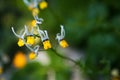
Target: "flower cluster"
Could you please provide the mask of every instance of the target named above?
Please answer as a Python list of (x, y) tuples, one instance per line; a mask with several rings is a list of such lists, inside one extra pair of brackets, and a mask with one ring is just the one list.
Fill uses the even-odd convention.
[(42, 0), (23, 0), (26, 5), (26, 7), (27, 5), (29, 9), (32, 13), (34, 17), (35, 16), (38, 15), (40, 11), (39, 8), (42, 10), (46, 8), (47, 8), (48, 5), (46, 1)]
[[(34, 15), (33, 13), (34, 19), (31, 23), (31, 27), (30, 25), (29, 27), (25, 25), (23, 30), (21, 30), (20, 34), (17, 34), (12, 26), (12, 30), (15, 36), (18, 37), (18, 43), (17, 43), (19, 47), (21, 47), (25, 45), (31, 52), (29, 55), (30, 60), (31, 59), (33, 59), (38, 55), (38, 51), (40, 51), (44, 49), (44, 50), (48, 50), (48, 49), (52, 48), (52, 47), (48, 34), (47, 30), (41, 30), (39, 27), (40, 24), (42, 24), (43, 19), (38, 17), (38, 12), (37, 14), (35, 13)], [(29, 0), (24, 0), (24, 3), (33, 10), (34, 9), (38, 9), (37, 7), (39, 3), (41, 9), (43, 9), (47, 7), (47, 3), (45, 1), (37, 0), (31, 0), (31, 2), (27, 1)], [(59, 33), (57, 33), (56, 38), (57, 39), (60, 46), (64, 48), (68, 47), (68, 43), (66, 42), (64, 38), (65, 36), (65, 31), (63, 25), (59, 26), (61, 27), (61, 32)], [(37, 45), (36, 38), (40, 38), (40, 39), (42, 43), (40, 46), (40, 43), (38, 44)], [(34, 11), (32, 12), (34, 13)]]

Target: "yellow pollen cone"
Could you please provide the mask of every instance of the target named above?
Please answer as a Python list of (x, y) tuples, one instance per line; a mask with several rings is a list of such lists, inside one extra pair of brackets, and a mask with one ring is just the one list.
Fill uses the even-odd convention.
[(61, 40), (59, 44), (60, 44), (60, 46), (64, 48), (68, 47), (68, 43), (64, 40)]
[(50, 42), (51, 41), (47, 40), (43, 42), (44, 49), (46, 50), (52, 47)]
[(39, 5), (40, 9), (44, 10), (43, 9), (47, 8), (48, 4), (46, 1), (42, 1), (42, 3), (41, 1)]
[(35, 42), (35, 40), (33, 36), (28, 36), (27, 38), (27, 42), (26, 43), (30, 45), (33, 45)]
[(24, 46), (24, 41), (21, 39), (19, 39), (17, 45), (18, 43), (19, 48), (20, 47)]
[(31, 25), (33, 27), (37, 26), (36, 25), (36, 20), (32, 20)]
[(37, 16), (39, 13), (39, 9), (38, 8), (34, 8), (33, 10), (32, 8), (32, 12), (33, 16)]
[(30, 60), (35, 59), (36, 55), (34, 52), (32, 52), (29, 54), (29, 58)]

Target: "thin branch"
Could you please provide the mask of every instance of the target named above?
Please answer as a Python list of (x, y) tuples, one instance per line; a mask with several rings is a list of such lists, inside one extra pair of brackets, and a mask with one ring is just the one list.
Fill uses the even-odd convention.
[(79, 62), (76, 61), (68, 57), (64, 56), (60, 54), (54, 49), (52, 48), (51, 50), (58, 56), (64, 59), (66, 59), (70, 61), (71, 61), (77, 65), (80, 65)]

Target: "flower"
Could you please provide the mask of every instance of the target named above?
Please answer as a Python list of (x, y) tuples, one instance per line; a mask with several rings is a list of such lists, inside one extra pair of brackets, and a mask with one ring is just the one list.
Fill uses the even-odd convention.
[(36, 25), (36, 20), (32, 20), (31, 25), (33, 27), (37, 26)]
[(29, 54), (29, 58), (30, 60), (35, 59), (36, 55), (34, 52), (32, 52)]
[(42, 3), (41, 1), (39, 5), (40, 9), (44, 10), (43, 9), (47, 8), (48, 4), (46, 1), (42, 1)]
[[(34, 52), (36, 56), (38, 53), (38, 51), (40, 46), (38, 45), (34, 46), (34, 48), (32, 48), (32, 46), (35, 42), (34, 36), (32, 35), (34, 35), (33, 31), (34, 33), (34, 29), (33, 26), (31, 31), (28, 31), (28, 27), (26, 26), (25, 25), (25, 29), (22, 35), (20, 35), (16, 34), (13, 27), (12, 28), (13, 33), (19, 38), (18, 44), (20, 47), (24, 45), (32, 52)], [(26, 41), (24, 38), (26, 34), (27, 38)], [(30, 58), (31, 58), (31, 57), (30, 56)]]
[(33, 51), (29, 54), (29, 58), (30, 60), (35, 59), (35, 57), (38, 55), (38, 51), (40, 46), (38, 45), (36, 45), (33, 50), (31, 47), (31, 51)]
[(43, 43), (44, 49), (46, 50), (52, 47), (50, 42), (49, 39), (48, 34), (46, 30), (43, 31), (38, 28), (38, 32), (40, 36)]
[(26, 32), (27, 39), (26, 43), (29, 45), (33, 45), (35, 42), (35, 40), (33, 36), (34, 34), (34, 28), (32, 26), (32, 29), (28, 31), (28, 27), (26, 25), (25, 28), (25, 34)]
[(20, 47), (24, 46), (24, 42), (23, 39), (19, 38), (18, 43), (17, 43), (19, 47)]
[(68, 42), (67, 44), (66, 40), (64, 40), (65, 35), (65, 31), (63, 26), (61, 24), (60, 28), (61, 26), (61, 33), (57, 33), (56, 38), (57, 40), (58, 38), (58, 42), (60, 46), (64, 48), (68, 47)]
[(42, 24), (43, 19), (42, 18), (38, 18), (37, 14), (35, 17), (34, 15), (35, 20), (32, 20), (31, 25), (33, 27), (35, 27), (39, 25), (40, 24)]
[(61, 40), (59, 43), (61, 47), (65, 48), (68, 47), (68, 43), (64, 40)]
[(33, 48), (32, 48), (26, 44), (26, 47), (31, 50), (31, 53), (29, 55), (29, 59), (31, 60), (35, 58), (38, 54), (39, 48), (41, 46), (37, 45)]
[[(34, 31), (33, 27), (32, 29), (29, 33), (27, 26), (25, 26), (25, 28), (24, 32), (21, 33), (24, 33), (19, 35), (17, 34), (16, 34), (13, 27), (12, 28), (13, 33), (19, 38), (18, 43), (17, 43), (19, 47), (25, 46), (24, 45), (25, 43), (30, 44), (28, 45), (33, 45), (35, 42), (35, 40), (33, 36), (32, 36)], [(27, 37), (27, 42), (25, 42), (24, 37), (25, 37), (25, 33)]]
[(45, 40), (44, 42), (43, 40), (44, 49), (46, 50), (50, 48), (51, 48), (51, 44), (49, 40)]
[(37, 7), (39, 2), (42, 0), (23, 0), (24, 3), (28, 6), (29, 10), (33, 11), (32, 12), (33, 17), (34, 16), (38, 15), (39, 11), (38, 7)]
[(26, 43), (30, 45), (33, 45), (35, 42), (35, 40), (33, 36), (28, 36), (27, 38), (27, 42)]
[(37, 16), (39, 13), (39, 9), (38, 8), (34, 8), (33, 10), (32, 8), (32, 14), (33, 16)]
[(25, 35), (25, 31), (23, 32), (21, 32), (23, 33), (19, 35), (15, 33), (14, 28), (12, 26), (12, 30), (15, 36), (19, 38), (18, 43), (17, 43), (19, 47), (25, 46), (24, 45), (24, 40), (23, 40)]
[(41, 0), (23, 0), (23, 2), (27, 5), (30, 10), (34, 9), (32, 8), (37, 8), (38, 4)]
[(24, 67), (26, 64), (26, 60), (27, 62), (25, 54), (22, 52), (17, 52), (15, 55), (14, 60), (13, 58), (13, 63), (14, 67), (19, 68), (19, 69)]

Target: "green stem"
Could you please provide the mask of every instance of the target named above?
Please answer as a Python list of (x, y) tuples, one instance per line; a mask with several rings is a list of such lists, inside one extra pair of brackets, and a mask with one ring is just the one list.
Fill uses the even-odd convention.
[(59, 54), (56, 50), (52, 48), (51, 50), (58, 56), (64, 59), (66, 59), (70, 61), (71, 61), (77, 65), (80, 65), (79, 62), (76, 61), (70, 58)]

